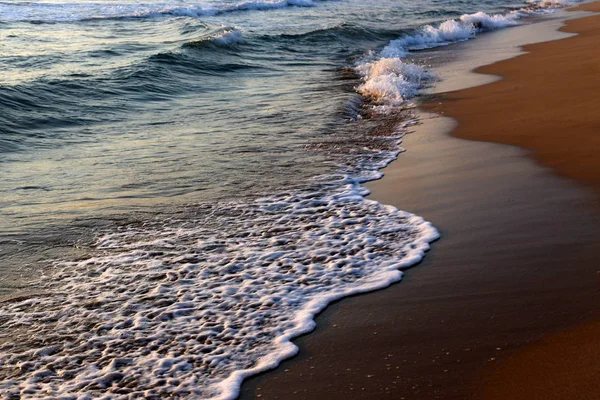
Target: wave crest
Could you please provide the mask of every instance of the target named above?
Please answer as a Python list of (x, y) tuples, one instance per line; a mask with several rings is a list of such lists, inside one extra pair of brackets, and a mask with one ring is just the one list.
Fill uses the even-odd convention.
[[(517, 10), (504, 14), (489, 14), (482, 12), (470, 14), (465, 14), (458, 18), (444, 21), (436, 25), (427, 25), (411, 33), (397, 39), (391, 40), (380, 52), (376, 57), (371, 56), (357, 66), (356, 70), (361, 74), (364, 82), (357, 87), (357, 92), (379, 104), (385, 103), (389, 106), (395, 106), (416, 96), (424, 85), (434, 77), (419, 66), (407, 62), (403, 60), (410, 55), (412, 51), (433, 48), (471, 39), (479, 33), (519, 25), (519, 18), (539, 12), (539, 8), (544, 5), (551, 7), (565, 6), (580, 1), (576, 0), (552, 0), (548, 2), (532, 0), (529, 3), (534, 3), (539, 7)], [(390, 111), (389, 107), (383, 111)]]
[(398, 104), (403, 102), (407, 99), (415, 96), (422, 87), (424, 81), (431, 79), (433, 76), (425, 72), (423, 68), (414, 64), (406, 63), (398, 58), (381, 58), (379, 60), (361, 65), (357, 69), (364, 78), (365, 82), (357, 88), (359, 93), (373, 101), (378, 102), (384, 101), (389, 103)]
[(312, 7), (316, 5), (316, 0), (264, 0), (260, 1), (248, 1), (216, 6), (204, 6), (156, 5), (108, 4), (100, 6), (96, 4), (58, 4), (29, 2), (25, 3), (18, 3), (0, 2), (0, 14), (2, 22), (61, 23), (68, 22), (113, 19), (134, 19), (155, 18), (168, 16), (197, 18), (244, 11), (263, 11), (291, 7)]
[(242, 31), (238, 29), (234, 28), (227, 27), (218, 30), (207, 36), (200, 39), (187, 42), (182, 47), (201, 47), (205, 46), (216, 45), (220, 47), (228, 47), (233, 46), (244, 43), (244, 39)]

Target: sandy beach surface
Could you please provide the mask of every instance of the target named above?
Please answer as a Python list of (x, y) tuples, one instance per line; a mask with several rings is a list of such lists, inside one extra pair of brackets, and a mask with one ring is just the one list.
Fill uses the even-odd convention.
[[(600, 113), (600, 51), (600, 15), (569, 21), (563, 30), (580, 34), (570, 38), (525, 47), (530, 54), (482, 68), (476, 72), (505, 76), (502, 80), (483, 86), (446, 94), (425, 106), (421, 124), (404, 141), (407, 152), (385, 170), (385, 179), (367, 185), (376, 200), (422, 215), (439, 228), (442, 238), (419, 266), (407, 272), (402, 282), (388, 289), (335, 303), (319, 316), (316, 331), (297, 340), (301, 353), (272, 372), (250, 379), (242, 388), (242, 398), (287, 399), (599, 399), (600, 315), (600, 216), (598, 204), (600, 185)], [(600, 11), (599, 2), (584, 6), (586, 10)], [(450, 119), (431, 111), (454, 117)]]
[[(496, 142), (514, 145), (530, 150), (538, 161), (561, 175), (583, 182), (596, 189), (600, 187), (600, 158), (597, 153), (600, 148), (600, 119), (598, 111), (600, 100), (600, 52), (596, 51), (600, 29), (599, 17), (593, 16), (569, 21), (563, 31), (579, 33), (576, 37), (554, 42), (525, 46), (524, 50), (534, 54), (478, 68), (476, 73), (503, 76), (503, 80), (491, 84), (442, 95), (443, 105), (428, 105), (427, 109), (450, 115), (459, 122), (459, 128), (452, 134), (461, 138)], [(579, 10), (600, 11), (598, 2), (579, 7)]]

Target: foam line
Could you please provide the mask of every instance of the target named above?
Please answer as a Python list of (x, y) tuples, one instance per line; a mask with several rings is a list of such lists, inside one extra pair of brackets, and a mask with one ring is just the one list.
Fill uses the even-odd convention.
[(383, 176), (379, 170), (398, 156), (401, 136), (408, 122), (389, 141), (399, 144), (391, 151), (374, 151), (343, 173), (317, 177), (307, 189), (277, 194), (248, 202), (200, 204), (194, 215), (182, 219), (156, 220), (101, 233), (88, 257), (77, 261), (57, 260), (49, 277), (42, 277), (39, 283), (46, 294), (0, 304), (0, 316), (4, 331), (20, 335), (19, 340), (0, 341), (0, 397), (43, 400), (62, 398), (104, 398), (111, 399), (169, 397), (196, 399), (235, 399), (243, 378), (274, 367), (298, 351), (292, 339), (315, 328), (314, 317), (331, 302), (344, 297), (385, 287), (401, 279), (402, 270), (419, 262), (438, 235), (434, 227), (420, 217), (365, 198), (368, 192), (360, 183)]

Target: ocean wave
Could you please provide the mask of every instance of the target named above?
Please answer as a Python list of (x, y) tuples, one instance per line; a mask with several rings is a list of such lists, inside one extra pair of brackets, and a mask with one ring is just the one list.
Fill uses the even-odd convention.
[(566, 6), (581, 1), (577, 0), (559, 0), (545, 1), (531, 0), (530, 3), (535, 3), (536, 7), (514, 10), (504, 14), (489, 14), (482, 12), (463, 15), (456, 19), (447, 20), (435, 25), (426, 25), (419, 29), (389, 42), (375, 57), (371, 55), (355, 67), (356, 71), (362, 76), (363, 83), (357, 87), (357, 92), (367, 97), (374, 102), (380, 111), (388, 111), (418, 95), (420, 90), (435, 78), (422, 67), (406, 62), (412, 51), (430, 49), (475, 38), (478, 33), (496, 30), (518, 25), (519, 19), (528, 16), (553, 8)]
[(404, 62), (398, 58), (381, 58), (372, 62), (359, 65), (356, 69), (363, 76), (364, 82), (358, 88), (358, 92), (373, 102), (379, 103), (384, 102), (394, 104), (399, 104), (417, 95), (419, 91), (423, 86), (424, 82), (433, 78), (433, 75), (426, 73), (423, 68), (414, 64)]
[(189, 41), (183, 44), (183, 47), (201, 47), (213, 45), (225, 47), (233, 46), (244, 42), (242, 31), (238, 29), (230, 27), (224, 27), (200, 39)]
[(211, 41), (220, 45), (224, 45), (224, 46), (243, 43), (244, 41), (243, 36), (241, 31), (236, 29), (227, 29), (215, 35), (211, 40)]
[(527, 0), (526, 2), (533, 5), (544, 8), (566, 7), (580, 3), (584, 2), (586, 0)]
[(94, 131), (93, 127), (107, 121), (117, 123), (128, 119), (127, 114), (143, 110), (147, 102), (157, 102), (168, 101), (191, 92), (202, 90), (196, 82), (199, 76), (226, 76), (244, 71), (265, 69), (263, 65), (241, 59), (235, 46), (243, 40), (235, 30), (225, 30), (200, 42), (184, 44), (182, 48), (156, 53), (138, 60), (130, 65), (109, 70), (101, 74), (67, 74), (63, 76), (43, 77), (10, 85), (0, 85), (0, 123), (3, 135), (0, 141), (0, 162), (3, 154), (45, 148), (55, 148), (67, 145), (71, 139), (76, 141)]
[(168, 16), (197, 18), (244, 11), (261, 11), (291, 7), (314, 7), (317, 3), (327, 0), (265, 0), (261, 1), (249, 1), (226, 4), (219, 6), (197, 5), (181, 7), (180, 3), (170, 5), (142, 4), (135, 5), (129, 4), (104, 4), (100, 3), (64, 4), (38, 3), (33, 2), (21, 3), (0, 2), (0, 22), (62, 23), (69, 22), (115, 19), (134, 19), (155, 18)]
[(75, 112), (79, 104), (70, 97), (74, 93), (84, 93), (89, 87), (70, 80), (66, 82), (38, 82), (28, 85), (0, 86), (0, 122), (2, 129), (4, 145), (0, 146), (0, 153), (12, 151), (22, 147), (26, 148), (33, 140), (46, 147), (45, 139), (53, 135), (60, 135), (60, 133), (52, 133), (66, 128), (89, 125), (98, 121), (98, 114), (107, 111), (97, 106), (95, 112), (85, 114)]
[(443, 22), (436, 26), (430, 25), (426, 25), (418, 31), (412, 34), (392, 41), (382, 50), (381, 55), (385, 57), (404, 57), (408, 55), (411, 50), (421, 50), (445, 45), (473, 38), (477, 33), (487, 31), (499, 29), (511, 26), (517, 25), (517, 19), (523, 15), (519, 12), (515, 11), (505, 15), (499, 14), (490, 15), (483, 12), (479, 12), (472, 14), (466, 14), (455, 20), (448, 20)]
[[(222, 60), (210, 60), (210, 53), (206, 54), (205, 58), (201, 60), (185, 52), (174, 51), (154, 54), (143, 62), (126, 69), (114, 73), (114, 82), (110, 82), (118, 87), (119, 81), (126, 86), (118, 88), (122, 91), (140, 92), (140, 87), (135, 86), (143, 82), (147, 83), (142, 87), (156, 87), (152, 92), (161, 93), (169, 93), (168, 87), (172, 86), (178, 94), (187, 93), (190, 89), (178, 79), (166, 80), (170, 72), (178, 72), (193, 76), (204, 74), (213, 75), (226, 75), (235, 71), (263, 69), (262, 66), (240, 61), (226, 59)], [(210, 47), (211, 41), (203, 41), (196, 43), (192, 42), (183, 46), (192, 49), (197, 46), (201, 48)], [(165, 70), (156, 66), (167, 68)], [(218, 45), (215, 47), (224, 47)]]
[[(295, 34), (283, 33), (277, 37), (297, 41), (310, 40), (311, 42), (325, 40), (336, 40), (345, 39), (352, 40), (361, 39), (380, 40), (387, 37), (396, 37), (402, 30), (392, 30), (367, 28), (358, 24), (348, 23), (342, 23), (328, 27)], [(274, 38), (265, 34), (264, 38)]]

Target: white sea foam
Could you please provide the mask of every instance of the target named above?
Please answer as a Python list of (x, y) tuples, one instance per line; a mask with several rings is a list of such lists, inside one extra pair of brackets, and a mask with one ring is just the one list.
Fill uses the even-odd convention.
[(223, 46), (235, 45), (244, 42), (243, 36), (241, 31), (237, 29), (232, 29), (228, 28), (214, 35), (211, 39), (212, 42)]
[(416, 96), (424, 81), (432, 78), (432, 75), (425, 72), (423, 68), (416, 65), (404, 62), (398, 58), (382, 58), (372, 62), (359, 65), (357, 69), (364, 78), (365, 82), (358, 87), (358, 92), (376, 102), (384, 101), (389, 103), (398, 104), (403, 102), (407, 99)]
[(356, 69), (361, 75), (364, 82), (356, 89), (359, 93), (375, 101), (380, 108), (382, 103), (389, 105), (389, 110), (417, 95), (420, 89), (435, 77), (420, 67), (401, 59), (408, 57), (411, 51), (431, 48), (470, 39), (475, 36), (477, 32), (498, 29), (517, 24), (517, 20), (521, 14), (517, 12), (513, 12), (506, 15), (491, 15), (481, 12), (473, 14), (466, 14), (455, 20), (447, 20), (435, 26), (427, 25), (414, 33), (392, 41), (381, 51), (377, 57), (371, 57), (366, 61), (358, 65)]
[[(427, 25), (413, 33), (391, 41), (385, 46), (377, 56), (370, 55), (355, 68), (362, 75), (363, 83), (356, 88), (359, 93), (375, 101), (378, 110), (388, 111), (418, 95), (419, 91), (435, 78), (422, 67), (409, 63), (407, 59), (413, 51), (433, 48), (471, 39), (475, 37), (478, 33), (495, 30), (517, 25), (520, 18), (537, 13), (538, 9), (523, 9), (503, 14), (488, 14), (481, 12), (470, 14), (465, 14), (456, 19), (444, 21), (436, 25)], [(567, 5), (579, 1), (575, 0), (553, 0), (547, 4), (536, 0), (531, 2), (541, 7), (554, 7)]]
[[(417, 264), (439, 233), (422, 218), (364, 198), (368, 192), (359, 183), (382, 176), (378, 170), (396, 157), (399, 150), (374, 152), (354, 166), (356, 174), (317, 177), (310, 189), (276, 195), (244, 203), (213, 203), (201, 205), (184, 219), (154, 220), (101, 234), (88, 256), (81, 260), (57, 262), (50, 276), (40, 279), (44, 294), (0, 304), (0, 319), (3, 335), (16, 335), (19, 340), (0, 340), (0, 397), (28, 399), (136, 399), (140, 398), (235, 399), (243, 378), (278, 365), (281, 360), (296, 354), (297, 348), (289, 340), (314, 328), (314, 316), (332, 301), (353, 294), (382, 288), (401, 279), (401, 269)], [(402, 133), (384, 140), (400, 141)]]
[(383, 57), (405, 57), (412, 50), (419, 50), (441, 46), (473, 38), (478, 32), (499, 29), (517, 24), (517, 19), (522, 15), (521, 12), (512, 12), (506, 15), (498, 14), (490, 15), (482, 12), (471, 14), (466, 14), (455, 20), (448, 20), (443, 22), (436, 26), (431, 25), (427, 25), (415, 33), (392, 41), (383, 49), (381, 53)]

